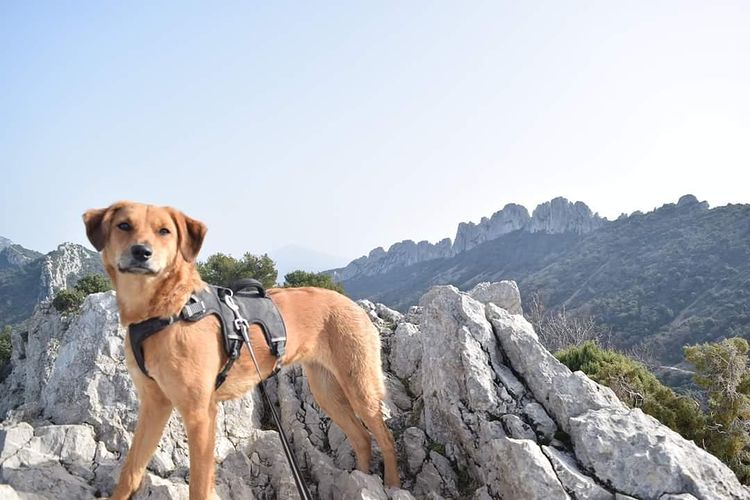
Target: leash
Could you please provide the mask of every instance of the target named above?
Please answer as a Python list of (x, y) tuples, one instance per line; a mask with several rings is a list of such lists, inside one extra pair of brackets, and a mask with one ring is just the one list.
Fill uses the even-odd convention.
[[(264, 381), (255, 355), (249, 337), (247, 320), (240, 315), (238, 307), (230, 293), (224, 297), (224, 301), (235, 313), (234, 327), (241, 335), (244, 342), (247, 347), (259, 378), (259, 388), (265, 402), (270, 411), (279, 435), (282, 446), (291, 470), (301, 500), (312, 500), (312, 496), (309, 491), (306, 485), (286, 435), (284, 431), (279, 417), (269, 397), (264, 385)], [(280, 368), (278, 361), (273, 371), (276, 373)]]

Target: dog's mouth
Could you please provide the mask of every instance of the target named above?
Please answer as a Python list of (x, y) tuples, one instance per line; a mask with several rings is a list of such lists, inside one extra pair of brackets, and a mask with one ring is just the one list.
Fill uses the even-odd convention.
[(122, 273), (144, 275), (156, 275), (157, 271), (145, 265), (139, 264), (132, 264), (134, 265), (125, 266), (119, 265), (118, 270)]

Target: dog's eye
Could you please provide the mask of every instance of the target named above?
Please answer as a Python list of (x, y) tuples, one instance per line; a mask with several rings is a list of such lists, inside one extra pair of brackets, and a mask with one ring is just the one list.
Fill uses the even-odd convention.
[(166, 228), (162, 228), (159, 230), (159, 234), (164, 236), (170, 234), (170, 231)]
[(125, 222), (123, 222), (117, 225), (117, 227), (121, 230), (125, 231), (129, 231), (133, 228), (132, 227), (129, 223)]

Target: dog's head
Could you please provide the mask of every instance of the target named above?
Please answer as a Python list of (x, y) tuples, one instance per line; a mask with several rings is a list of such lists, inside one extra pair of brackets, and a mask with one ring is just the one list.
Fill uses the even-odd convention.
[(83, 216), (88, 238), (95, 248), (102, 253), (102, 257), (106, 270), (114, 280), (119, 275), (139, 275), (145, 277), (153, 277), (158, 276), (181, 261), (189, 263), (194, 262), (201, 247), (206, 231), (205, 225), (170, 207), (161, 207), (130, 202), (118, 202), (106, 208), (89, 210)]

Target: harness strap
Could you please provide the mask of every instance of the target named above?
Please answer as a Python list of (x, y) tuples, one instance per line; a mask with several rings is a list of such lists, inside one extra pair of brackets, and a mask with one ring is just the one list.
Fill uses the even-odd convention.
[(146, 339), (180, 319), (180, 316), (176, 315), (168, 318), (152, 318), (139, 323), (129, 325), (129, 338), (132, 350), (138, 365), (142, 372), (151, 379), (146, 368), (143, 350), (141, 345)]

